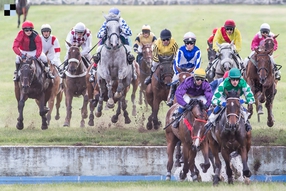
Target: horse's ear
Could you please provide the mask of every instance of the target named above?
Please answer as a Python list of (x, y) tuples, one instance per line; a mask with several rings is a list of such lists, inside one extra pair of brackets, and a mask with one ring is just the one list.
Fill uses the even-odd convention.
[(259, 47), (258, 47), (253, 50), (258, 54), (259, 52)]
[(238, 98), (240, 96), (241, 92), (240, 88), (237, 92)]
[(68, 46), (71, 47), (72, 46), (71, 43), (67, 42), (68, 41), (65, 41)]
[(279, 35), (278, 33), (277, 35), (273, 36), (273, 39), (277, 38)]
[(229, 93), (225, 88), (224, 92), (227, 97)]

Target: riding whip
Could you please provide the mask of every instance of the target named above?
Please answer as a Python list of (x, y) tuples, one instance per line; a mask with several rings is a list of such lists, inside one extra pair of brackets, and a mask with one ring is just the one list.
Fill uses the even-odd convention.
[(90, 53), (102, 40), (101, 38), (91, 49), (91, 51), (90, 49), (88, 53)]
[(174, 123), (174, 122), (180, 118), (181, 118), (181, 117), (184, 113), (186, 110), (182, 113), (171, 122), (162, 129), (164, 130)]

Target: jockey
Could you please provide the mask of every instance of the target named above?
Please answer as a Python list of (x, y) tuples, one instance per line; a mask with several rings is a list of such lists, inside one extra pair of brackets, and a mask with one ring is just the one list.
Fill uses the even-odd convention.
[(193, 71), (200, 67), (201, 61), (201, 52), (199, 48), (195, 45), (196, 43), (196, 38), (195, 34), (191, 32), (187, 32), (186, 34), (185, 32), (183, 39), (184, 45), (180, 47), (178, 51), (175, 59), (173, 63), (174, 77), (173, 75), (172, 83), (170, 91), (169, 102), (168, 100), (167, 104), (170, 108), (173, 104), (174, 97), (177, 85), (178, 79), (178, 75), (180, 71), (184, 71), (188, 72), (193, 73)]
[[(82, 47), (81, 55), (83, 59), (83, 61), (86, 67), (88, 68), (92, 57), (89, 51), (92, 49), (92, 38), (91, 31), (87, 28), (86, 27), (84, 23), (80, 22), (76, 24), (68, 34), (66, 38), (66, 42), (76, 46), (80, 45), (81, 49)], [(63, 70), (64, 71), (65, 71), (68, 64), (68, 60), (69, 45), (66, 43), (67, 52), (66, 52), (64, 65)], [(65, 78), (65, 73), (63, 71), (62, 75), (62, 78)]]
[(43, 24), (41, 27), (41, 31), (42, 35), (40, 35), (42, 42), (42, 47), (43, 51), (47, 56), (47, 58), (52, 62), (50, 63), (56, 66), (58, 70), (60, 70), (59, 66), (61, 65), (60, 57), (60, 53), (61, 49), (60, 48), (60, 44), (56, 36), (52, 35), (51, 32), (51, 26), (48, 24)]
[(194, 71), (194, 75), (187, 78), (178, 86), (176, 93), (176, 97), (177, 101), (180, 106), (173, 116), (177, 119), (173, 124), (173, 128), (177, 128), (178, 125), (181, 118), (180, 117), (186, 109), (190, 106), (189, 104), (192, 99), (197, 99), (203, 102), (204, 104), (204, 109), (207, 110), (211, 104), (211, 100), (213, 95), (211, 91), (211, 88), (208, 82), (205, 80), (206, 76), (205, 70), (201, 68), (199, 68)]
[(150, 25), (146, 25), (146, 24), (142, 26), (142, 32), (140, 32), (137, 36), (135, 40), (135, 43), (133, 47), (134, 52), (138, 54), (136, 60), (137, 63), (140, 64), (140, 61), (143, 55), (142, 54), (142, 48), (143, 44), (152, 43), (154, 44), (155, 43), (157, 39), (154, 33), (151, 32), (151, 28)]
[(240, 31), (236, 28), (236, 25), (234, 21), (230, 19), (228, 20), (226, 20), (224, 26), (220, 28), (218, 28), (213, 39), (213, 47), (216, 52), (218, 52), (219, 48), (217, 44), (218, 42), (219, 44), (226, 43), (231, 43), (233, 40), (236, 49), (234, 53), (235, 53), (236, 56), (235, 61), (239, 66), (242, 66), (242, 62), (243, 63), (238, 53), (239, 52), (241, 51), (242, 44), (242, 40)]
[(176, 42), (172, 37), (171, 31), (167, 29), (163, 29), (160, 34), (160, 38), (158, 39), (154, 45), (153, 52), (153, 59), (150, 76), (147, 77), (144, 82), (145, 85), (147, 85), (152, 82), (151, 81), (152, 76), (156, 69), (159, 63), (159, 59), (158, 56), (171, 56), (171, 55), (175, 56), (177, 52), (178, 48), (178, 44)]
[[(131, 50), (130, 43), (128, 37), (131, 36), (132, 36), (132, 32), (130, 28), (125, 21), (121, 16), (119, 21), (120, 25), (120, 37), (126, 49), (127, 55), (127, 60), (129, 64), (133, 66), (133, 62), (135, 59), (133, 55), (131, 54)], [(93, 58), (94, 62), (93, 66), (90, 71), (90, 76), (91, 74), (89, 81), (92, 82), (95, 80), (94, 77), (95, 71), (96, 73), (97, 64), (100, 60), (101, 55), (100, 54), (101, 48), (102, 50), (102, 45), (103, 45), (107, 38), (106, 29), (106, 21), (104, 21), (97, 35), (97, 38), (101, 39), (101, 42), (97, 49), (96, 54)], [(116, 8), (112, 8), (109, 10), (109, 14), (112, 14), (120, 16), (120, 10)], [(135, 72), (133, 72), (133, 78), (137, 78), (137, 76), (135, 76)]]
[[(249, 58), (255, 53), (254, 49), (259, 47), (261, 45), (262, 41), (268, 37), (272, 37), (275, 36), (270, 30), (270, 25), (266, 23), (263, 23), (260, 27), (260, 31), (257, 33), (255, 35), (252, 41), (251, 45), (251, 49), (252, 51), (250, 55), (249, 54)], [(277, 69), (276, 64), (274, 60), (272, 53), (270, 57), (275, 70), (275, 76), (276, 80), (280, 80), (281, 79), (281, 75), (279, 70)], [(275, 37), (274, 39), (274, 47), (273, 51), (276, 51), (278, 47), (278, 43)]]
[[(224, 91), (227, 90), (227, 91), (234, 90), (239, 90), (241, 91), (241, 95), (244, 94), (246, 100), (245, 103), (248, 104), (253, 104), (255, 100), (252, 92), (250, 87), (247, 83), (242, 77), (241, 79), (241, 74), (240, 70), (236, 68), (232, 68), (229, 72), (229, 77), (224, 80), (219, 86), (215, 92), (212, 99), (212, 104), (216, 105), (216, 106), (210, 116), (209, 116), (207, 124), (205, 126), (206, 128), (210, 128), (214, 125), (216, 120), (220, 113), (223, 109), (221, 107), (225, 108), (226, 106), (226, 102), (225, 95)], [(247, 110), (243, 108), (242, 111), (245, 121), (245, 127), (247, 132), (252, 129), (248, 119), (249, 114)]]
[(42, 42), (40, 37), (36, 31), (34, 30), (34, 26), (32, 22), (30, 21), (25, 21), (22, 25), (22, 30), (19, 31), (18, 34), (14, 40), (13, 46), (13, 50), (17, 56), (16, 57), (16, 62), (15, 60), (16, 65), (16, 69), (14, 73), (14, 81), (18, 81), (19, 79), (18, 73), (20, 66), (20, 59), (25, 59), (31, 57), (34, 59), (39, 59), (44, 64), (46, 73), (48, 78), (53, 79), (54, 77), (50, 71), (48, 64), (46, 55), (42, 52)]

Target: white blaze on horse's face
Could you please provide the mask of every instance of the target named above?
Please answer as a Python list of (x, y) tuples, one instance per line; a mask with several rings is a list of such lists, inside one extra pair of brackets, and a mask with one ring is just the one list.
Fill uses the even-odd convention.
[(200, 136), (200, 132), (201, 130), (200, 128), (196, 136), (197, 138), (195, 140), (194, 145), (197, 149), (200, 145), (200, 138), (199, 140)]

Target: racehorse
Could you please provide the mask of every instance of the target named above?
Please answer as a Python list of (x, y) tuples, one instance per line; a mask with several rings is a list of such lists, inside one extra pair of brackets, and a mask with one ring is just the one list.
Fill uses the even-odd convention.
[[(274, 50), (272, 49), (267, 50), (256, 48), (254, 53), (249, 60), (246, 66), (246, 71), (245, 69), (244, 77), (251, 88), (252, 92), (253, 92), (255, 97), (256, 110), (257, 112), (262, 108), (259, 104), (266, 102), (265, 106), (266, 106), (268, 112), (268, 116), (267, 125), (271, 128), (274, 124), (274, 117), (272, 112), (273, 102), (276, 92), (275, 80), (274, 71), (274, 67), (272, 63), (269, 54)], [(253, 107), (251, 104), (247, 106), (250, 113), (250, 118), (253, 113)]]
[(221, 153), (226, 165), (226, 173), (228, 177), (228, 183), (233, 184), (232, 170), (230, 163), (231, 157), (231, 153), (235, 153), (241, 155), (242, 162), (243, 166), (243, 175), (247, 184), (249, 183), (249, 177), (252, 175), (247, 163), (248, 161), (248, 153), (250, 149), (251, 145), (251, 131), (246, 132), (245, 125), (245, 120), (241, 112), (240, 97), (240, 91), (230, 90), (232, 91), (225, 91), (226, 97), (226, 108), (222, 112), (220, 116), (217, 120), (215, 126), (210, 131), (207, 135), (210, 149), (214, 157), (215, 161), (215, 167), (213, 181), (213, 185), (218, 185), (220, 180), (221, 162), (219, 156), (219, 151)]
[(24, 19), (23, 17), (23, 22), (25, 22), (27, 17), (28, 11), (30, 7), (30, 5), (29, 0), (16, 0), (16, 12), (18, 16), (18, 24), (17, 28), (19, 28), (20, 24), (20, 16), (23, 15)]
[(87, 71), (87, 69), (81, 57), (80, 48), (80, 44), (77, 46), (72, 45), (68, 42), (66, 42), (69, 47), (68, 57), (67, 62), (68, 62), (67, 71), (65, 72), (66, 76), (66, 77), (63, 81), (65, 98), (66, 110), (66, 116), (64, 124), (64, 126), (70, 126), (70, 122), (72, 115), (72, 103), (73, 97), (76, 97), (83, 96), (83, 104), (81, 110), (81, 116), (82, 118), (79, 126), (84, 127), (85, 123), (84, 119), (87, 118), (87, 111), (88, 99), (86, 87), (86, 82), (85, 78)]
[(183, 169), (180, 173), (180, 179), (183, 181), (190, 170), (193, 181), (201, 181), (201, 176), (200, 178), (199, 171), (195, 164), (195, 158), (198, 151), (202, 150), (204, 158), (204, 163), (199, 164), (205, 174), (210, 166), (208, 155), (208, 145), (205, 134), (206, 130), (204, 126), (206, 122), (207, 118), (207, 114), (203, 107), (203, 103), (196, 99), (192, 99), (190, 105), (192, 106), (190, 110), (186, 110), (183, 114), (179, 124), (178, 128), (172, 127), (173, 115), (174, 111), (180, 106), (177, 103), (172, 106), (168, 111), (166, 115), (166, 128), (165, 132), (167, 143), (167, 152), (168, 156), (167, 171), (166, 180), (171, 180), (171, 172), (173, 165), (173, 157), (175, 146), (180, 140), (183, 144), (183, 154), (184, 164)]
[(152, 43), (145, 43), (147, 44), (143, 44), (142, 49), (142, 55), (143, 55), (141, 60), (139, 60), (140, 74), (140, 85), (139, 100), (139, 104), (142, 105), (142, 98), (144, 95), (144, 101), (147, 108), (147, 103), (148, 105), (146, 98), (146, 90), (147, 86), (144, 84), (144, 80), (149, 76), (150, 76), (151, 70), (150, 70), (152, 62)]
[[(217, 43), (217, 44), (219, 48), (218, 53), (218, 57), (212, 63), (212, 68), (209, 70), (214, 72), (215, 74), (213, 79), (217, 79), (223, 77), (224, 73), (232, 68), (235, 68), (242, 69), (242, 66), (238, 63), (237, 57), (234, 52), (235, 52), (235, 47), (232, 40), (232, 42), (230, 43), (223, 43), (221, 44)], [(212, 76), (211, 76), (208, 71), (208, 78), (212, 79)]]
[[(211, 63), (215, 60), (216, 56), (216, 52), (213, 48), (213, 44), (211, 42), (210, 44), (208, 40), (207, 42), (208, 46), (207, 50), (208, 58), (208, 62)], [(206, 70), (207, 76), (206, 74), (208, 81), (209, 82), (213, 81), (213, 78), (209, 77), (208, 72), (210, 68), (208, 67)]]
[[(99, 87), (99, 100), (97, 108), (96, 116), (99, 117), (102, 115), (102, 108), (104, 99), (104, 95), (107, 94), (108, 98), (107, 103), (107, 107), (113, 108), (115, 103), (114, 98), (119, 100), (117, 112), (121, 110), (121, 106), (124, 113), (125, 123), (129, 123), (131, 122), (126, 109), (127, 108), (127, 104), (125, 99), (126, 95), (126, 88), (128, 88), (132, 82), (132, 65), (128, 65), (126, 54), (127, 49), (121, 41), (120, 36), (120, 25), (119, 21), (120, 17), (118, 15), (110, 14), (105, 16), (106, 22), (106, 33), (107, 38), (102, 47), (101, 52), (101, 58), (98, 64), (97, 71), (97, 83)], [(113, 85), (116, 84), (116, 90), (114, 94), (113, 90)]]
[(152, 109), (152, 113), (151, 114), (148, 118), (147, 127), (148, 130), (150, 130), (154, 127), (155, 130), (157, 130), (161, 124), (161, 123), (158, 119), (159, 104), (160, 104), (162, 100), (167, 101), (168, 96), (172, 79), (174, 73), (173, 68), (173, 55), (169, 56), (161, 57), (159, 54), (159, 64), (156, 69), (153, 75), (152, 76), (151, 83), (147, 85), (146, 92), (146, 96), (148, 104), (150, 105)]
[(52, 73), (55, 77), (53, 80), (53, 86), (51, 92), (50, 98), (48, 101), (48, 106), (50, 110), (49, 111), (47, 114), (47, 120), (48, 124), (50, 124), (51, 116), (51, 114), (53, 110), (55, 100), (56, 98), (56, 105), (55, 103), (56, 109), (56, 113), (55, 118), (57, 121), (60, 117), (59, 111), (60, 107), (60, 104), (62, 100), (63, 93), (62, 80), (56, 67), (49, 62), (49, 66)]
[(50, 97), (52, 86), (52, 80), (47, 78), (41, 65), (39, 61), (29, 58), (25, 60), (20, 60), (20, 67), (19, 72), (20, 80), (14, 82), (15, 92), (15, 96), (17, 100), (18, 104), (18, 110), (19, 114), (18, 119), (17, 117), (18, 122), (16, 126), (18, 130), (22, 130), (24, 128), (23, 119), (24, 121), (23, 115), (23, 111), (25, 104), (25, 102), (28, 98), (35, 99), (38, 105), (39, 109), (39, 113), (42, 119), (41, 129), (44, 130), (48, 129), (47, 119), (46, 115), (49, 110), (50, 109), (45, 106)]

